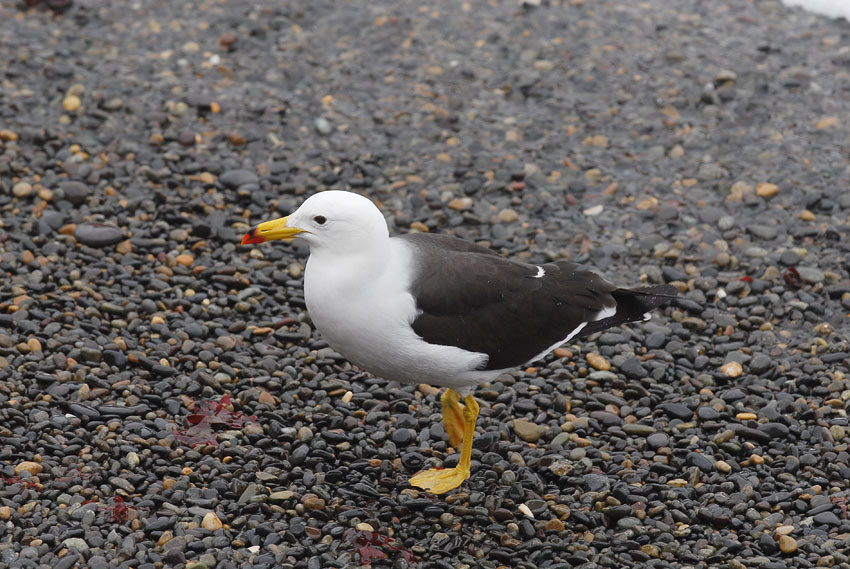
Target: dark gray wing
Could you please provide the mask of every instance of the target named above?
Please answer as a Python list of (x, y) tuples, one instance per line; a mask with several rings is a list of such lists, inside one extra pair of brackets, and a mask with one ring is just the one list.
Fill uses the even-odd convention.
[(536, 266), (510, 261), (487, 249), (452, 237), (426, 234), (413, 234), (400, 237), (413, 245), (417, 252), (418, 265), (413, 291), (419, 315), (412, 324), (414, 331), (429, 343), (456, 346), (469, 351), (485, 353), (489, 358), (485, 369), (502, 369), (521, 365), (566, 338), (583, 324), (594, 319), (603, 308), (616, 306), (617, 302), (612, 294), (618, 289), (598, 275), (566, 261), (542, 265), (546, 275), (537, 279), (538, 270)]

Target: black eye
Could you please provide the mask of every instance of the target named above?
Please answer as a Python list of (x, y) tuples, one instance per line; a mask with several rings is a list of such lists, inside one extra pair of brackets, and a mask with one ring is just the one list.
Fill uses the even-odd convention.
[(313, 219), (318, 225), (322, 225), (326, 223), (327, 220), (324, 216), (318, 215), (313, 218)]

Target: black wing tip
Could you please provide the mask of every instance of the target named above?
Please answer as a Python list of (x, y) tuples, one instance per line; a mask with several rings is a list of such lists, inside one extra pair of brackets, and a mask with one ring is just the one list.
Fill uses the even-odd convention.
[(679, 293), (678, 288), (671, 284), (663, 284), (659, 285), (655, 285), (644, 287), (629, 289), (621, 289), (631, 293), (643, 296), (654, 296), (666, 298), (674, 298), (678, 296)]

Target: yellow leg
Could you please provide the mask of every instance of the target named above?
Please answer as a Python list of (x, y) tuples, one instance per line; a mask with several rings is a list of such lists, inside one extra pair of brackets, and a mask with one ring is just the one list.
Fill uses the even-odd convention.
[(461, 485), (470, 475), (471, 453), (475, 427), (479, 411), (479, 406), (471, 394), (464, 399), (463, 418), (464, 430), (461, 457), (458, 465), (454, 468), (434, 468), (416, 473), (410, 480), (410, 484), (436, 494), (441, 494), (454, 489)]
[(442, 415), (443, 423), (451, 445), (456, 448), (462, 443), (464, 434), (464, 425), (463, 408), (460, 404), (460, 394), (456, 391), (452, 389), (447, 389), (442, 395), (440, 399), (442, 406)]

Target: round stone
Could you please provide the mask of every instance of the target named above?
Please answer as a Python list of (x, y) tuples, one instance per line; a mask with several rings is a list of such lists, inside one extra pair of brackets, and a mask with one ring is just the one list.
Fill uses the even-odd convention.
[(84, 245), (95, 248), (101, 248), (117, 244), (123, 239), (123, 231), (115, 225), (104, 223), (88, 222), (78, 225), (74, 232), (74, 236), (77, 241)]

